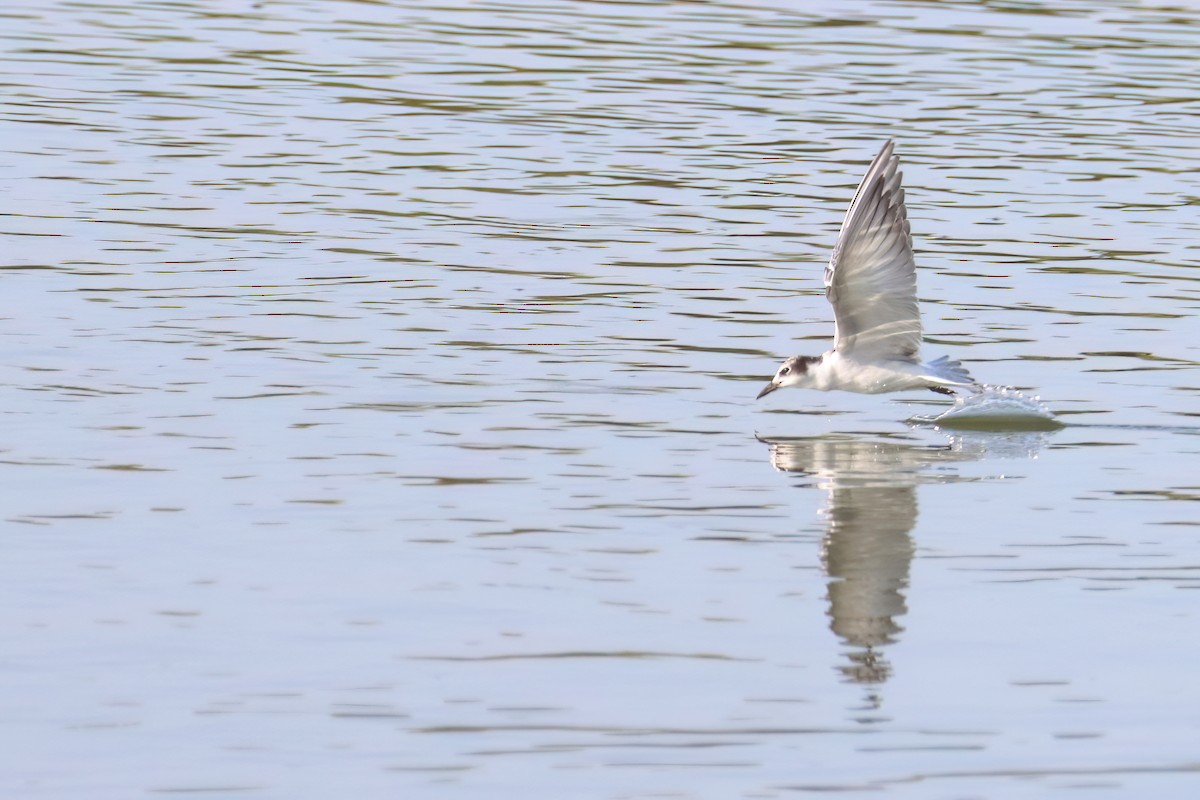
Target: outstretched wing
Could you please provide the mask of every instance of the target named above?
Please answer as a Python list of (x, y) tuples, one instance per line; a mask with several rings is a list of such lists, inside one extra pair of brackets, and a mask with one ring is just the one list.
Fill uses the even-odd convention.
[(848, 354), (909, 359), (915, 358), (921, 345), (922, 333), (916, 291), (916, 275), (900, 173), (892, 142), (888, 141), (872, 162), (849, 208), (825, 275), (826, 294), (835, 312), (835, 349)]

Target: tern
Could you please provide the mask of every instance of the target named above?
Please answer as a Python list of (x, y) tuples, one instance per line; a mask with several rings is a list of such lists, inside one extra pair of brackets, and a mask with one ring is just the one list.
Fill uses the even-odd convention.
[(769, 384), (756, 397), (761, 398), (781, 388), (798, 387), (825, 391), (838, 390), (870, 394), (925, 388), (952, 396), (957, 389), (977, 391), (981, 388), (960, 362), (945, 356), (923, 364), (918, 356), (922, 332), (916, 289), (916, 276), (910, 230), (893, 142), (888, 140), (871, 163), (849, 207), (824, 276), (826, 295), (834, 310), (834, 347), (820, 356), (793, 356), (784, 361)]

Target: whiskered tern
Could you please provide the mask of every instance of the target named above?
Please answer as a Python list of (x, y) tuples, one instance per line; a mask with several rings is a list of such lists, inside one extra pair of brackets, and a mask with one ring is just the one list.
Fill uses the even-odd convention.
[(903, 191), (892, 140), (887, 142), (871, 163), (848, 210), (824, 277), (827, 298), (833, 307), (835, 320), (833, 348), (819, 356), (794, 356), (785, 360), (769, 384), (758, 395), (759, 399), (780, 388), (797, 387), (827, 391), (839, 390), (870, 394), (922, 388), (953, 395), (956, 389), (979, 390), (979, 386), (961, 363), (945, 356), (924, 364), (918, 357), (922, 333), (916, 290), (916, 274)]

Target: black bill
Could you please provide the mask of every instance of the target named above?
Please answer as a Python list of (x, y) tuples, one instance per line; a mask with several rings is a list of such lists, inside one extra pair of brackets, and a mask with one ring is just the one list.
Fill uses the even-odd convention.
[(773, 383), (768, 383), (758, 394), (756, 399), (760, 399), (774, 391), (779, 387)]

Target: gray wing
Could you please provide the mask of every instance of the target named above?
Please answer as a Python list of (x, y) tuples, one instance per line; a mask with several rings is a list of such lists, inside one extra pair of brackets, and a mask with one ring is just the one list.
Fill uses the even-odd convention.
[(869, 356), (915, 359), (922, 339), (922, 331), (916, 294), (916, 275), (898, 160), (893, 153), (893, 142), (888, 141), (872, 162), (848, 210), (825, 276), (826, 293), (835, 313), (835, 350)]

